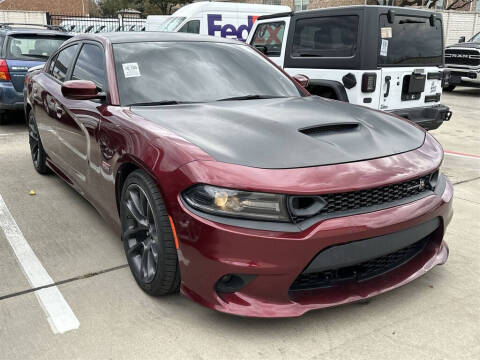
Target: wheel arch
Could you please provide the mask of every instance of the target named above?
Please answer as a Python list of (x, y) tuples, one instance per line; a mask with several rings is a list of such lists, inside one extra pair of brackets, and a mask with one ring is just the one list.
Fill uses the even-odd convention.
[(128, 176), (133, 172), (137, 170), (142, 170), (148, 174), (156, 183), (163, 198), (164, 196), (163, 189), (157, 178), (150, 167), (135, 157), (129, 156), (122, 160), (115, 173), (115, 195), (117, 211), (120, 216), (120, 203), (121, 195), (124, 183)]
[(26, 124), (28, 124), (30, 111), (34, 110), (33, 109), (29, 102), (27, 102), (25, 103), (24, 112), (24, 117)]
[[(317, 95), (345, 102), (349, 102), (348, 96), (345, 88), (343, 84), (338, 81), (333, 80), (317, 79), (310, 79), (307, 89), (312, 95)], [(324, 96), (328, 93), (334, 96)]]

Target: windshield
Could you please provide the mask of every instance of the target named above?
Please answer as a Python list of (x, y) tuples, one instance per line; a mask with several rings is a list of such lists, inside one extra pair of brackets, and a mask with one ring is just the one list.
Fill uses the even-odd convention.
[(52, 53), (65, 41), (69, 38), (65, 37), (57, 36), (47, 36), (32, 35), (28, 36), (15, 36), (9, 37), (9, 41), (7, 45), (7, 59), (24, 60), (38, 60), (43, 61), (47, 60)]
[(402, 16), (398, 15), (394, 17), (394, 24), (388, 22), (387, 15), (380, 15), (380, 27), (378, 45), (378, 64), (381, 65), (443, 65), (443, 39), (442, 24), (439, 18), (435, 20), (434, 26), (430, 26), (430, 19), (426, 17), (406, 16)]
[(480, 33), (477, 33), (474, 37), (469, 40), (469, 42), (479, 42), (480, 44)]
[(156, 31), (173, 32), (185, 19), (185, 17), (179, 17), (171, 16), (162, 23), (156, 27)]
[(117, 80), (121, 104), (126, 105), (165, 102), (206, 102), (237, 97), (255, 98), (274, 97), (301, 97), (300, 91), (290, 79), (253, 49), (245, 45), (203, 42), (145, 42), (113, 44)]

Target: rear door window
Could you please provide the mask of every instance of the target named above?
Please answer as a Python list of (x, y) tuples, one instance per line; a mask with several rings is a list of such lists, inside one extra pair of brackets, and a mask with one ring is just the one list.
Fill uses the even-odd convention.
[(354, 15), (336, 16), (309, 18), (300, 19), (296, 21), (293, 42), (292, 55), (295, 57), (351, 57), (355, 55), (357, 44), (357, 40), (359, 17)]
[(380, 27), (378, 41), (378, 65), (398, 65), (441, 65), (443, 61), (443, 41), (442, 24), (439, 19), (435, 19), (432, 27), (429, 17), (423, 17), (396, 15), (393, 24), (388, 21), (387, 15), (380, 15)]
[(181, 32), (190, 33), (199, 34), (200, 30), (200, 20), (191, 20), (182, 26), (182, 28), (177, 32)]
[(88, 80), (94, 82), (100, 90), (105, 90), (105, 78), (106, 70), (104, 62), (104, 52), (99, 46), (87, 43), (83, 45), (82, 49), (81, 49), (72, 73), (72, 80)]
[(58, 36), (20, 35), (22, 36), (17, 35), (13, 36), (8, 36), (6, 51), (6, 58), (13, 60), (29, 60), (46, 61), (49, 57), (62, 43), (68, 39), (68, 37)]
[(277, 22), (263, 23), (258, 26), (253, 37), (251, 44), (256, 48), (268, 56), (275, 57), (280, 56), (282, 47), (282, 43), (284, 34), (285, 26), (285, 22), (281, 21), (282, 22)]
[(78, 44), (75, 44), (64, 49), (60, 51), (55, 61), (55, 64), (53, 68), (52, 73), (53, 77), (61, 82), (65, 81), (67, 75), (70, 68), (75, 55), (76, 55)]

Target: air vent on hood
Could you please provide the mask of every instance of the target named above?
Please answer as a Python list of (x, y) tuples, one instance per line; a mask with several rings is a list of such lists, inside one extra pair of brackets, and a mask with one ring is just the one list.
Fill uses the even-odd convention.
[(332, 133), (336, 133), (348, 131), (355, 129), (359, 126), (359, 123), (352, 122), (350, 123), (331, 123), (322, 125), (318, 125), (302, 128), (298, 131), (306, 135), (313, 136)]

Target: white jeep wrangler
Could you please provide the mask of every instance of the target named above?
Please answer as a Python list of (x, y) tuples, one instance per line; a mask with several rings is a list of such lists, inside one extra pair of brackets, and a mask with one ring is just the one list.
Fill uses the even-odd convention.
[(260, 16), (254, 24), (246, 42), (255, 47), (291, 75), (304, 75), (309, 78), (307, 89), (312, 94), (360, 105), (393, 113), (413, 121), (428, 130), (437, 128), (445, 121), (450, 119), (451, 113), (448, 107), (440, 104), (442, 89), (444, 58), (444, 46), (441, 14), (422, 10), (393, 7), (371, 6), (352, 6)]

